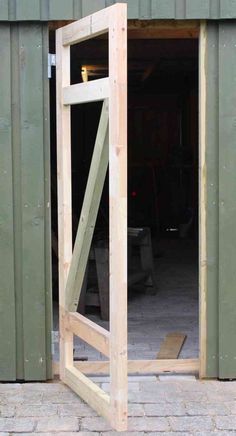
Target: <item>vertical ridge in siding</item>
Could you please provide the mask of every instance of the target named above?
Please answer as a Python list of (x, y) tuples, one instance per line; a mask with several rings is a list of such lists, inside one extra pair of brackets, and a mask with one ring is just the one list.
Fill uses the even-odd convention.
[(14, 243), (13, 236), (14, 232), (13, 227), (13, 197), (12, 174), (12, 134), (11, 127), (12, 123), (11, 118), (11, 80), (10, 73), (11, 69), (10, 50), (10, 25), (6, 24), (0, 26), (0, 56), (1, 60), (0, 67), (0, 71), (1, 83), (5, 84), (0, 89), (0, 147), (1, 151), (0, 166), (0, 248), (1, 255), (0, 270), (0, 381), (15, 380), (16, 368), (16, 348), (15, 325), (15, 300), (14, 277)]
[(14, 262), (15, 284), (16, 312), (16, 374), (16, 379), (20, 380), (24, 380), (24, 366), (23, 327), (22, 287), (22, 226), (21, 177), (21, 146), (20, 123), (20, 88), (19, 77), (20, 73), (19, 54), (19, 24), (11, 25), (11, 79), (12, 101), (12, 137), (13, 159), (13, 176), (14, 220)]

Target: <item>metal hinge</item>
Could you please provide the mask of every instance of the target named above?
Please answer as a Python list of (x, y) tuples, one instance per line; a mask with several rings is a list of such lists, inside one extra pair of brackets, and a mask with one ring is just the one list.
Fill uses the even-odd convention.
[(50, 79), (52, 76), (52, 66), (56, 66), (56, 54), (53, 54), (49, 53), (48, 56), (48, 78)]

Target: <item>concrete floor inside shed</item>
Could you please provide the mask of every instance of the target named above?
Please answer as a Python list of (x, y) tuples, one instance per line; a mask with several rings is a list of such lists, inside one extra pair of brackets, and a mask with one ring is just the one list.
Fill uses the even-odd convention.
[[(196, 241), (188, 239), (165, 239), (158, 243), (157, 251), (160, 255), (154, 258), (155, 266), (155, 274), (157, 285), (157, 291), (155, 295), (151, 295), (143, 285), (138, 290), (132, 289), (128, 291), (128, 359), (155, 359), (161, 344), (167, 334), (177, 332), (182, 333), (187, 336), (179, 358), (197, 358), (199, 354), (198, 309), (198, 263)], [(74, 344), (75, 351), (74, 356), (79, 359), (98, 360), (107, 360), (103, 355), (76, 337)], [(108, 330), (109, 323), (100, 319), (99, 313), (85, 315)], [(54, 331), (58, 331), (58, 308), (55, 302), (54, 307)], [(57, 335), (55, 335), (54, 352), (54, 359), (58, 361), (59, 353)]]

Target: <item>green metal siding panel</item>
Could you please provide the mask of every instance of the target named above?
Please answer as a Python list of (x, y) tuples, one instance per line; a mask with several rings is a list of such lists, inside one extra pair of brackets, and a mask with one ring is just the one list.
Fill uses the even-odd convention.
[(7, 21), (9, 17), (8, 14), (8, 2), (5, 0), (0, 0), (0, 16), (1, 20)]
[(40, 4), (38, 0), (20, 0), (20, 3), (18, 0), (15, 5), (16, 15), (19, 21), (28, 20), (28, 21), (32, 20), (36, 20), (36, 21), (40, 20), (41, 16), (40, 12)]
[(227, 23), (223, 22), (219, 24), (219, 378), (236, 378), (236, 342), (235, 338), (236, 328), (236, 294), (235, 290), (236, 282), (235, 254), (236, 246), (236, 203), (235, 199), (236, 187), (236, 74), (236, 22)]
[(207, 258), (207, 281), (206, 285), (207, 295), (206, 299), (207, 311), (206, 315), (207, 325), (207, 347), (206, 370), (208, 377), (217, 377), (219, 361), (218, 356), (218, 340), (219, 322), (218, 318), (219, 302), (218, 290), (219, 286), (218, 274), (219, 264), (219, 217), (218, 213), (219, 183), (219, 112), (218, 108), (219, 94), (219, 71), (218, 48), (218, 27), (217, 23), (208, 23), (207, 30), (207, 48), (206, 71), (207, 104), (206, 111), (206, 176), (207, 185), (206, 198), (207, 199), (206, 212)]
[(210, 0), (197, 0), (199, 1), (193, 0), (186, 0), (186, 18), (192, 18), (190, 19), (199, 18), (205, 18), (205, 19), (210, 17)]
[(67, 0), (63, 2), (56, 0), (50, 0), (49, 5), (49, 19), (55, 20), (56, 19), (60, 20), (62, 16), (64, 20), (71, 19), (71, 17), (74, 17), (74, 4), (73, 0)]
[(38, 374), (38, 379), (46, 379), (45, 350), (45, 287), (44, 278), (45, 274), (44, 255), (44, 181), (43, 124), (43, 104), (42, 59), (42, 35), (41, 26), (35, 26), (21, 25), (19, 34), (20, 56), (20, 66), (21, 70), (20, 79), (21, 123), (21, 163), (22, 203), (22, 257), (23, 314), (24, 326), (23, 331), (24, 343), (25, 379), (34, 380), (34, 373)]
[[(8, 194), (1, 203), (1, 207), (9, 208), (9, 202), (13, 199), (14, 225), (9, 231), (9, 238), (0, 238), (0, 247), (1, 257), (6, 261), (5, 270), (5, 276), (0, 274), (0, 288), (8, 286), (9, 292), (4, 293), (4, 307), (5, 319), (0, 317), (1, 331), (11, 333), (10, 322), (15, 322), (16, 344), (13, 337), (11, 346), (15, 349), (8, 356), (13, 360), (4, 374), (3, 369), (3, 364), (0, 359), (0, 379), (9, 380), (19, 379), (30, 380), (44, 380), (51, 376), (50, 362), (51, 358), (50, 342), (51, 322), (51, 295), (50, 228), (50, 204), (49, 181), (50, 176), (49, 137), (49, 102), (47, 70), (48, 36), (47, 24), (37, 24), (14, 24), (7, 26), (11, 35), (10, 46), (6, 44), (8, 56), (11, 52), (11, 65), (6, 62), (7, 74), (0, 84), (0, 94), (11, 96), (11, 109), (9, 113), (11, 117), (9, 124), (12, 129), (11, 135), (7, 136), (5, 145), (8, 149), (9, 165), (14, 172), (8, 176), (13, 184), (13, 194), (10, 196), (10, 185), (1, 183)], [(7, 356), (5, 340), (0, 340), (0, 356)], [(4, 108), (0, 100), (0, 119), (6, 119)], [(10, 303), (10, 289), (13, 285), (13, 301)], [(8, 247), (14, 234), (14, 246)], [(14, 262), (10, 262), (8, 251), (14, 258)], [(10, 369), (16, 360), (16, 368)], [(8, 212), (9, 218), (8, 227), (12, 223)], [(5, 25), (1, 24), (0, 33)]]
[(106, 3), (105, 0), (95, 0), (97, 1), (91, 0), (82, 0), (82, 15), (84, 16), (89, 15), (93, 13), (106, 7)]
[(1, 60), (0, 67), (0, 71), (1, 83), (5, 84), (0, 89), (0, 148), (1, 152), (0, 165), (0, 251), (1, 255), (0, 270), (0, 376), (2, 380), (14, 380), (16, 371), (16, 359), (15, 316), (14, 271), (13, 208), (13, 194), (12, 171), (12, 143), (11, 138), (12, 134), (11, 105), (11, 80), (9, 72), (10, 70), (10, 30), (8, 25), (3, 25), (0, 29), (0, 38), (1, 42), (0, 49), (0, 56)]
[(175, 19), (176, 15), (175, 4), (175, 0), (152, 0), (152, 18), (157, 19)]
[(220, 3), (220, 14), (221, 18), (225, 18), (225, 19), (234, 17), (235, 19), (236, 15), (236, 0), (221, 0)]
[(151, 12), (151, 7), (152, 1), (150, 0), (145, 0), (142, 2), (140, 2), (140, 6), (139, 17), (141, 19), (150, 19), (152, 15)]
[(19, 58), (19, 25), (15, 25), (11, 27), (11, 81), (12, 103), (12, 130), (13, 166), (14, 204), (14, 262), (15, 284), (16, 312), (16, 379), (23, 380), (24, 378), (24, 357), (23, 353), (24, 349), (23, 333), (23, 319), (22, 296), (22, 203), (21, 199), (22, 195), (21, 184), (21, 135), (19, 134), (20, 130), (20, 101)]
[(129, 19), (206, 19), (232, 19), (236, 18), (236, 0), (0, 0), (0, 21), (29, 21), (33, 20), (36, 21), (40, 20), (44, 21), (55, 20), (74, 20), (120, 1), (128, 3), (128, 15)]

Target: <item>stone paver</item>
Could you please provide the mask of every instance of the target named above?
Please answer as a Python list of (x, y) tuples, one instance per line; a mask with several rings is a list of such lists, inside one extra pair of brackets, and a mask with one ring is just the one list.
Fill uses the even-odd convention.
[[(128, 431), (123, 433), (124, 436), (155, 436), (159, 435), (174, 436), (227, 436), (236, 436), (236, 383), (232, 382), (226, 383), (215, 381), (200, 382), (191, 378), (183, 378), (175, 376), (172, 381), (170, 377), (161, 380), (157, 377), (147, 379), (146, 383), (144, 377), (129, 380), (130, 393)], [(67, 387), (57, 381), (53, 383), (33, 383), (20, 385), (0, 384), (0, 436), (34, 436), (74, 436), (78, 431), (81, 436), (109, 436), (118, 435), (102, 417), (98, 417), (96, 413)], [(98, 378), (98, 386), (107, 385), (108, 379)]]

